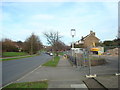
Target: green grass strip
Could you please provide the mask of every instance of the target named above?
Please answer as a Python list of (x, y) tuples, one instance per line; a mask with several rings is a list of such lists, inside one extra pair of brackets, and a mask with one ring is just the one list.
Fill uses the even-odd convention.
[(104, 58), (91, 56), (90, 59), (93, 60), (103, 60)]
[(90, 59), (91, 60), (103, 60), (105, 58), (99, 57), (91, 56), (88, 58), (88, 57), (83, 59), (88, 60)]
[(35, 56), (37, 55), (32, 55), (28, 56), (18, 57), (12, 58), (0, 59), (0, 61), (5, 61), (18, 59), (31, 57)]
[(18, 83), (14, 83), (9, 85), (3, 88), (48, 88), (48, 81), (38, 81), (36, 82), (30, 82)]
[(60, 59), (60, 57), (59, 56), (55, 56), (57, 57), (53, 57), (55, 58), (51, 60), (42, 65), (43, 66), (45, 66), (56, 67)]
[(20, 56), (28, 55), (28, 53), (24, 52), (4, 52), (1, 54), (5, 57), (9, 57)]
[(65, 54), (63, 52), (59, 52), (58, 54), (63, 56)]

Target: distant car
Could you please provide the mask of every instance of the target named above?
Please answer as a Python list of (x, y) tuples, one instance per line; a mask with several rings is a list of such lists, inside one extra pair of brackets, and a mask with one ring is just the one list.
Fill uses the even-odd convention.
[(53, 56), (53, 53), (50, 53), (50, 56)]
[(50, 52), (46, 52), (46, 54), (50, 54)]
[(111, 53), (107, 53), (107, 55), (111, 55)]

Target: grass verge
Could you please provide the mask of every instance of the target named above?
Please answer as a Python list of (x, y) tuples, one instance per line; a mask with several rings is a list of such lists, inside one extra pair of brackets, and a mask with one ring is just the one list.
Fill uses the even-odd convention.
[(103, 60), (104, 58), (91, 56), (88, 58), (83, 58), (86, 60), (90, 60), (88, 59), (93, 60)]
[(28, 55), (28, 53), (22, 52), (3, 52), (2, 55), (4, 57), (8, 57), (21, 56)]
[(99, 57), (90, 56), (90, 58), (89, 58), (85, 58), (85, 62), (88, 66), (89, 62), (89, 59), (90, 59), (91, 63), (91, 66), (95, 66), (105, 64), (106, 62), (107, 61), (103, 58)]
[(32, 55), (28, 56), (18, 57), (12, 58), (0, 59), (0, 61), (5, 61), (18, 59), (31, 57), (35, 56), (37, 55)]
[(18, 83), (14, 83), (7, 86), (2, 89), (9, 88), (48, 88), (48, 81), (38, 81), (36, 82), (30, 82)]
[(103, 60), (104, 58), (91, 56), (90, 59), (93, 60)]
[(45, 66), (56, 67), (60, 59), (60, 57), (59, 56), (55, 56), (57, 57), (53, 57), (55, 58), (51, 60), (42, 65), (43, 66)]
[(65, 54), (62, 52), (57, 53), (62, 56)]

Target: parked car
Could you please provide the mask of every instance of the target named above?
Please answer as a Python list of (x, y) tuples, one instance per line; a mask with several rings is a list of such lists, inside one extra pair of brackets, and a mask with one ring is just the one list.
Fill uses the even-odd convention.
[(50, 53), (51, 52), (47, 52), (45, 53), (49, 55)]
[(53, 56), (53, 53), (50, 53), (50, 56)]

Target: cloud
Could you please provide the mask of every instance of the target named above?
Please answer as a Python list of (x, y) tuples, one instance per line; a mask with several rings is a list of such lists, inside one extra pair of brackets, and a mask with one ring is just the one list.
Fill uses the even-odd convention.
[[(5, 19), (4, 18), (5, 23), (4, 26), (5, 28), (6, 26), (5, 31), (9, 33), (9, 31), (13, 32), (15, 33), (10, 35), (14, 36), (15, 35), (14, 39), (20, 38), (25, 39), (27, 35), (28, 36), (33, 32), (38, 35), (43, 39), (43, 42), (45, 42), (45, 40), (42, 33), (45, 31), (49, 32), (50, 31), (58, 31), (63, 37), (63, 42), (64, 40), (66, 44), (67, 43), (71, 42), (71, 39), (70, 30), (74, 28), (76, 31), (75, 41), (80, 39), (82, 35), (83, 36), (85, 36), (90, 33), (88, 32), (92, 29), (94, 30), (99, 37), (101, 39), (114, 38), (114, 37), (116, 33), (114, 30), (116, 29), (117, 23), (117, 3), (108, 3), (110, 2), (104, 3), (90, 3), (86, 2), (82, 3), (70, 3), (72, 2), (64, 3), (54, 3), (56, 2), (50, 3), (50, 2), (45, 3), (41, 2), (42, 3), (19, 3), (21, 4), (12, 3), (10, 3), (14, 5), (11, 5), (5, 9), (4, 15)], [(22, 15), (23, 13), (23, 16), (19, 16), (18, 18), (18, 15)], [(17, 10), (17, 14), (15, 14), (16, 12)], [(108, 33), (110, 34), (108, 37)], [(11, 7), (14, 6), (14, 8)], [(15, 10), (12, 9), (16, 8), (15, 9)]]
[(36, 14), (38, 15), (33, 15), (31, 18), (34, 20), (50, 20), (54, 19), (54, 16), (53, 15), (43, 14)]
[(1, 1), (8, 2), (118, 2), (120, 0), (3, 0)]

